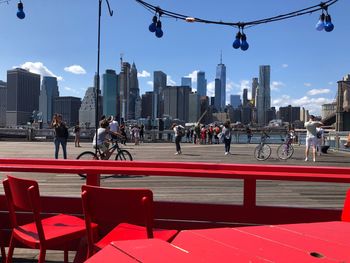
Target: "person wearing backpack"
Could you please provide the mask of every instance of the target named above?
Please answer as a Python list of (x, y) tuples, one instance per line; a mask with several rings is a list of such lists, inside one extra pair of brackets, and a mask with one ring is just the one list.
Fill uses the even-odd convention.
[(184, 127), (182, 125), (178, 125), (175, 123), (173, 123), (172, 126), (173, 132), (174, 130), (175, 140), (176, 150), (175, 155), (178, 155), (182, 153), (180, 144), (182, 137), (184, 134)]

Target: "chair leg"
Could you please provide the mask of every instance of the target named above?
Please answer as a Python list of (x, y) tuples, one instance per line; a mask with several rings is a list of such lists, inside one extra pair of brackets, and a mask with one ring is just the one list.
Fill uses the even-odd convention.
[(64, 251), (64, 263), (68, 263), (68, 251), (66, 248)]
[(6, 263), (12, 263), (12, 259), (14, 251), (15, 245), (15, 239), (12, 233), (10, 243), (8, 251), (8, 254), (6, 259)]
[(2, 263), (6, 263), (6, 254), (5, 249), (2, 245), (1, 248), (1, 254), (2, 260), (1, 261)]
[(46, 252), (46, 248), (40, 248), (39, 258), (38, 259), (38, 263), (45, 263)]

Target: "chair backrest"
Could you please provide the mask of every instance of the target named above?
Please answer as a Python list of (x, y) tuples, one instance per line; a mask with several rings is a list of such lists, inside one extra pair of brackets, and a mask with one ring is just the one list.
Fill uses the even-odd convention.
[(4, 189), (8, 205), (10, 218), (13, 227), (18, 227), (16, 215), (15, 211), (29, 211), (33, 213), (33, 219), (36, 225), (40, 240), (45, 240), (45, 238), (42, 227), (40, 213), (41, 209), (40, 200), (39, 188), (38, 183), (34, 180), (19, 178), (8, 175), (6, 179), (3, 182)]
[(344, 221), (350, 222), (350, 188), (347, 192), (342, 213), (341, 220)]
[(91, 221), (99, 225), (99, 230), (102, 235), (106, 234), (118, 224), (124, 222), (138, 225), (145, 226), (149, 229), (153, 229), (153, 194), (151, 190), (145, 189), (128, 189), (106, 188), (83, 185), (82, 190), (83, 203), (85, 216), (88, 216)]

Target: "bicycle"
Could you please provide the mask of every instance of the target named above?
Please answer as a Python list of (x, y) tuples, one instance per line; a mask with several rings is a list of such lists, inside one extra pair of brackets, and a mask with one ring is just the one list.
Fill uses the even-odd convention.
[(292, 157), (292, 156), (294, 152), (294, 148), (292, 145), (292, 139), (290, 138), (285, 139), (287, 140), (282, 139), (282, 144), (278, 146), (277, 151), (277, 155), (279, 159), (286, 160)]
[[(81, 160), (109, 160), (112, 155), (116, 150), (117, 152), (115, 159), (117, 161), (131, 161), (134, 159), (133, 158), (129, 151), (126, 150), (119, 147), (117, 140), (117, 138), (113, 137), (111, 138), (112, 144), (110, 148), (104, 153), (98, 148), (97, 149), (97, 154), (91, 151), (87, 151), (83, 152), (79, 155), (78, 155), (76, 159)], [(80, 177), (86, 178), (86, 174), (79, 174)]]
[(266, 143), (266, 139), (271, 137), (264, 132), (261, 136), (260, 142), (258, 146), (255, 147), (254, 154), (255, 158), (259, 161), (263, 161), (269, 158), (271, 154), (271, 147), (267, 144)]

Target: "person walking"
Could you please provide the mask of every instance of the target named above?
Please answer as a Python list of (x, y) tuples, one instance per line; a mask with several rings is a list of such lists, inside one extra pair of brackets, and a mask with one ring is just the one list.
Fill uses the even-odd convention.
[(74, 139), (75, 145), (75, 147), (81, 147), (80, 144), (80, 128), (79, 123), (78, 121), (73, 130), (73, 132), (75, 136), (75, 141)]
[(230, 121), (226, 121), (224, 124), (222, 131), (223, 141), (224, 139), (225, 151), (225, 155), (232, 154), (230, 153), (231, 137), (231, 130)]
[(141, 124), (140, 129), (140, 142), (142, 142), (143, 144), (144, 140), (144, 126), (145, 125)]
[(251, 143), (251, 139), (253, 135), (252, 131), (248, 126), (246, 129), (247, 139), (247, 143), (250, 144)]
[(323, 125), (323, 123), (319, 121), (317, 121), (314, 115), (311, 115), (309, 121), (307, 122), (305, 122), (305, 127), (307, 131), (306, 138), (305, 160), (306, 161), (308, 161), (309, 150), (310, 146), (312, 147), (313, 161), (314, 162), (316, 162), (316, 156), (317, 136), (317, 130), (316, 128), (322, 125)]
[(63, 154), (63, 158), (67, 160), (67, 149), (66, 151), (67, 143), (68, 135), (69, 135), (67, 126), (66, 125), (62, 120), (62, 115), (60, 114), (55, 114), (52, 121), (52, 125), (51, 125), (54, 130), (54, 134), (55, 154), (55, 159), (58, 159), (59, 149), (60, 145), (62, 146)]
[(177, 155), (182, 154), (181, 149), (180, 143), (181, 141), (184, 130), (184, 127), (182, 125), (178, 125), (175, 123), (173, 123), (172, 126), (173, 132), (174, 130), (175, 140), (176, 150), (175, 155)]

